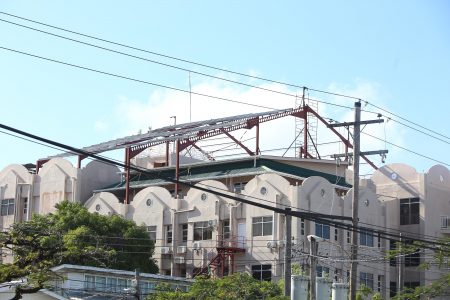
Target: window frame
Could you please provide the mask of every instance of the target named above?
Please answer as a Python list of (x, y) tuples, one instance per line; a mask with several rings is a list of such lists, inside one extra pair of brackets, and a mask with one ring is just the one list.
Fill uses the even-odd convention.
[(374, 236), (373, 231), (364, 229), (360, 231), (359, 238), (360, 238), (360, 242), (359, 244), (363, 246), (374, 247)]
[(367, 287), (368, 287), (373, 290), (374, 279), (374, 275), (372, 273), (360, 272), (360, 276), (359, 277), (360, 281), (360, 285), (363, 284)]
[(194, 241), (211, 240), (212, 240), (212, 234), (213, 230), (212, 226), (208, 226), (208, 221), (201, 221), (197, 222), (194, 222)]
[(186, 243), (188, 240), (188, 224), (186, 223), (182, 224), (180, 224), (181, 230), (182, 243)]
[[(148, 226), (147, 227), (147, 232), (149, 235), (150, 240), (154, 241), (155, 242), (156, 242), (157, 232), (157, 226), (155, 225), (150, 225)], [(154, 239), (153, 237), (154, 234)]]
[(260, 281), (271, 281), (272, 277), (272, 265), (270, 264), (262, 264), (260, 265), (252, 265), (251, 267), (252, 277)]
[(330, 273), (330, 269), (329, 267), (325, 267), (320, 265), (317, 265), (316, 268), (316, 276), (319, 277), (327, 277), (323, 275), (325, 272), (328, 276)]
[(416, 197), (411, 197), (413, 198), (406, 198), (400, 199), (399, 204), (399, 209), (400, 225), (411, 225), (420, 224), (420, 198)]
[(315, 235), (322, 238), (330, 240), (330, 231), (331, 230), (330, 225), (328, 225), (316, 222), (315, 225)]
[(0, 211), (0, 215), (3, 216), (14, 215), (15, 207), (15, 199), (13, 198), (8, 198), (6, 199), (2, 199), (0, 205), (1, 206)]
[(225, 239), (230, 239), (231, 235), (231, 224), (230, 219), (226, 219), (222, 221), (222, 238)]
[(268, 236), (273, 235), (273, 216), (261, 216), (257, 217), (252, 217), (252, 235), (253, 237), (262, 236)]
[(305, 219), (301, 218), (300, 221), (300, 235), (304, 236), (305, 234)]
[(172, 225), (165, 225), (165, 240), (166, 244), (172, 244), (173, 240), (173, 229)]

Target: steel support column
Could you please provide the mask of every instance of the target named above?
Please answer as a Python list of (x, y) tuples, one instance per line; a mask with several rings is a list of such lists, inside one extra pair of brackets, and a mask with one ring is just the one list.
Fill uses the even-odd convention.
[(166, 154), (165, 158), (166, 166), (169, 166), (169, 160), (170, 146), (169, 141), (167, 141), (165, 142), (166, 146)]
[(130, 178), (130, 148), (128, 147), (126, 148), (125, 149), (125, 177), (126, 185), (125, 194), (125, 198), (124, 202), (125, 204), (129, 204), (129, 200), (130, 188), (129, 184)]
[(180, 169), (180, 142), (179, 138), (176, 142), (176, 162), (175, 177), (177, 181), (175, 184), (175, 195), (177, 199), (179, 195), (178, 196), (179, 183), (178, 185)]
[(259, 139), (260, 136), (259, 131), (259, 119), (256, 125), (256, 146), (255, 155), (259, 155), (260, 154)]
[(303, 104), (303, 110), (305, 111), (304, 120), (304, 125), (303, 136), (304, 140), (303, 145), (303, 158), (308, 158), (308, 136), (308, 112), (305, 104)]

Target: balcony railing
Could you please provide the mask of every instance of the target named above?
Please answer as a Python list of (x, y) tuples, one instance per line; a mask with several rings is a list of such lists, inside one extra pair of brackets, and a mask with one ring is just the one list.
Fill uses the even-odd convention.
[(217, 235), (217, 247), (220, 248), (235, 248), (244, 249), (246, 241), (245, 237), (241, 236), (220, 235), (219, 235)]

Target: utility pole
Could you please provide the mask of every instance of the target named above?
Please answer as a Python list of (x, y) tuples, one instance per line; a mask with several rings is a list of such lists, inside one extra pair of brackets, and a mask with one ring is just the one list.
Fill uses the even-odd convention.
[(309, 299), (312, 300), (316, 300), (316, 273), (317, 259), (318, 247), (318, 243), (316, 240), (316, 236), (312, 235), (308, 235), (307, 237), (310, 243), (310, 268), (309, 272), (310, 280), (310, 290), (309, 295), (310, 295)]
[(397, 261), (398, 269), (398, 278), (397, 291), (397, 295), (400, 295), (403, 289), (403, 260), (404, 258), (402, 248), (402, 233), (400, 233), (399, 244), (399, 253)]
[(134, 290), (134, 295), (137, 300), (139, 300), (141, 299), (139, 283), (139, 275), (140, 277), (139, 269), (135, 269), (135, 277), (132, 281), (132, 286)]
[[(285, 249), (284, 261), (285, 260), (284, 266), (285, 264), (284, 273), (285, 280), (284, 289), (285, 287), (284, 294), (287, 298), (288, 297), (290, 296), (291, 288), (291, 257), (292, 239), (291, 241), (292, 233), (292, 217), (290, 214), (286, 214), (285, 217), (285, 240), (286, 242)], [(286, 211), (289, 212), (291, 211), (291, 208), (285, 208)]]
[(352, 233), (351, 256), (350, 285), (350, 300), (354, 300), (356, 299), (357, 267), (358, 234), (356, 228), (358, 224), (359, 194), (359, 169), (360, 147), (360, 133), (361, 111), (361, 103), (356, 101), (355, 106), (355, 120), (353, 138), (354, 138), (353, 165), (353, 178), (352, 211), (352, 221), (353, 229)]
[(358, 274), (357, 271), (358, 243), (358, 233), (357, 229), (358, 223), (359, 195), (359, 163), (361, 155), (384, 154), (388, 152), (387, 150), (364, 152), (360, 152), (360, 125), (365, 124), (381, 123), (385, 120), (379, 119), (377, 120), (361, 121), (361, 102), (355, 102), (355, 120), (354, 122), (335, 124), (330, 124), (329, 127), (339, 127), (344, 126), (348, 127), (353, 125), (353, 154), (342, 154), (332, 155), (333, 158), (337, 158), (345, 156), (353, 155), (353, 176), (352, 199), (352, 225), (351, 254), (350, 284), (349, 299), (354, 300), (356, 299), (356, 290)]

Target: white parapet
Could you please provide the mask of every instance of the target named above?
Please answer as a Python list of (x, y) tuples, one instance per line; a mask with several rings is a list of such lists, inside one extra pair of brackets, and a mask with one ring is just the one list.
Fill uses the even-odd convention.
[(321, 277), (317, 277), (316, 280), (316, 300), (329, 300), (331, 295), (331, 286), (332, 282), (327, 278)]
[(348, 298), (349, 285), (345, 283), (333, 283), (332, 286), (332, 300), (347, 300)]
[(291, 300), (307, 300), (308, 298), (308, 290), (309, 278), (301, 275), (292, 275), (291, 278)]

